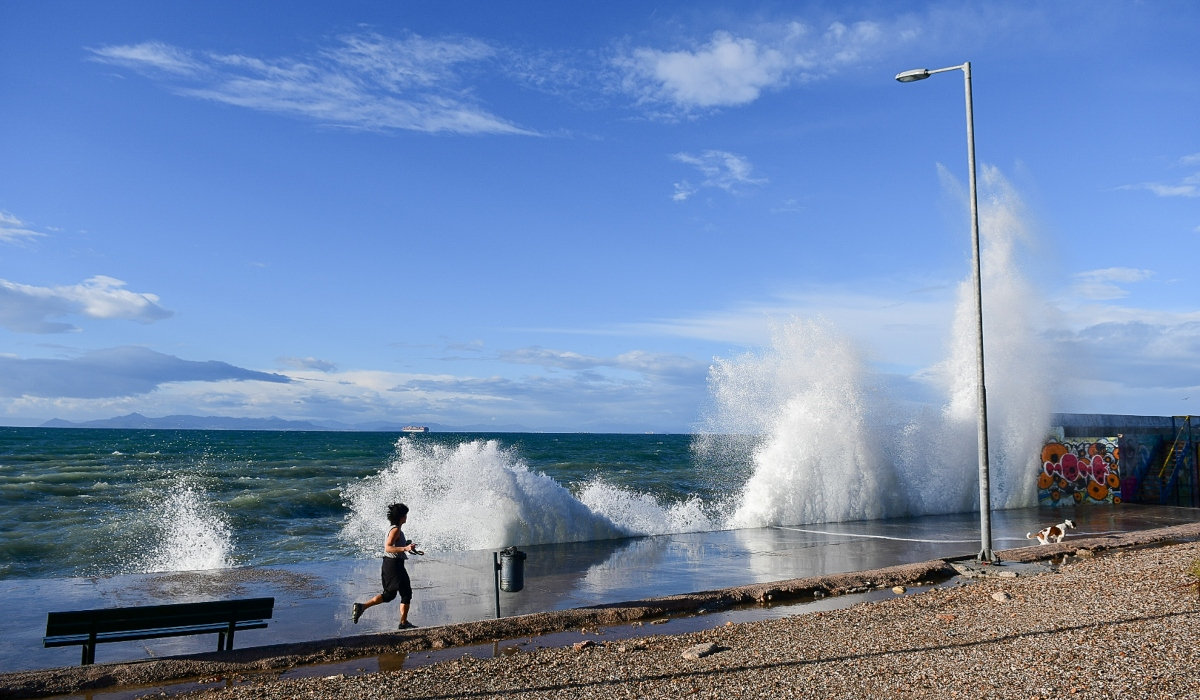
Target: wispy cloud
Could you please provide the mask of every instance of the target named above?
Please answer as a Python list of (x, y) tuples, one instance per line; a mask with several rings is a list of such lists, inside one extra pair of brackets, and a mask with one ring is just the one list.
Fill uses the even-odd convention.
[(79, 330), (73, 324), (49, 320), (70, 315), (81, 315), (98, 319), (125, 319), (148, 323), (171, 317), (173, 312), (159, 305), (159, 297), (155, 294), (134, 292), (124, 289), (126, 282), (106, 276), (95, 276), (79, 284), (53, 287), (41, 287), (22, 284), (0, 279), (0, 325), (16, 332), (44, 334)]
[(1195, 197), (1200, 196), (1200, 173), (1186, 178), (1180, 183), (1172, 185), (1159, 183), (1141, 183), (1134, 185), (1123, 186), (1122, 189), (1137, 189), (1150, 191), (1161, 197)]
[(47, 234), (34, 230), (25, 222), (10, 213), (0, 210), (0, 242), (9, 243), (17, 243), (26, 242), (31, 239), (47, 236)]
[[(686, 153), (677, 153), (670, 157), (678, 162), (694, 166), (706, 179), (699, 186), (719, 188), (732, 194), (738, 194), (743, 186), (766, 184), (767, 178), (754, 178), (752, 165), (745, 157), (718, 150), (707, 150), (698, 155)], [(699, 190), (685, 180), (675, 184), (675, 193), (671, 198), (675, 201), (684, 201)]]
[(1078, 379), (1111, 382), (1134, 388), (1183, 388), (1200, 386), (1200, 324), (1196, 321), (1167, 324), (1127, 321), (1099, 323), (1082, 328), (1059, 339), (1069, 348), (1070, 356), (1075, 359), (1074, 372)]
[(1144, 281), (1152, 276), (1153, 272), (1148, 270), (1118, 267), (1113, 267), (1077, 273), (1073, 276), (1075, 280), (1074, 291), (1078, 295), (1088, 299), (1097, 300), (1105, 300), (1121, 298), (1127, 296), (1129, 292), (1119, 285)]
[(163, 82), (178, 94), (262, 111), (300, 117), (326, 124), (369, 130), (409, 130), (433, 133), (490, 134), (533, 134), (485, 109), (464, 80), (469, 70), (485, 68), (498, 54), (488, 43), (469, 38), (430, 39), (412, 34), (397, 39), (371, 33), (341, 37), (341, 43), (308, 56), (265, 59), (246, 55), (193, 51), (154, 41), (91, 49), (94, 61), (135, 69)]
[[(1123, 186), (1118, 189), (1135, 190), (1143, 190), (1150, 191), (1161, 197), (1200, 197), (1200, 171), (1182, 178), (1178, 183), (1168, 184), (1156, 182), (1146, 182)], [(1181, 157), (1177, 164), (1181, 166), (1193, 166), (1200, 165), (1200, 153), (1197, 153)]]
[(610, 357), (589, 356), (570, 351), (548, 349), (534, 346), (500, 353), (499, 359), (504, 362), (570, 370), (589, 370), (607, 368), (631, 371), (655, 378), (684, 378), (693, 380), (705, 376), (708, 364), (685, 356), (667, 353), (656, 353), (637, 350)]
[(706, 42), (673, 50), (639, 47), (624, 51), (612, 61), (621, 75), (620, 88), (644, 105), (658, 105), (677, 115), (708, 109), (748, 104), (758, 99), (765, 91), (824, 78), (875, 55), (884, 46), (914, 38), (912, 29), (887, 28), (877, 22), (833, 23), (820, 30), (802, 22), (794, 21), (780, 24), (762, 25), (740, 36), (728, 31), (715, 31)]
[(127, 346), (88, 352), (80, 357), (69, 359), (52, 359), (0, 357), (0, 396), (9, 397), (82, 398), (89, 399), (139, 395), (149, 393), (165, 383), (202, 381), (209, 382), (228, 380), (244, 381), (251, 380), (275, 383), (290, 383), (291, 379), (282, 375), (259, 372), (216, 361), (199, 362), (185, 360), (141, 347)]
[(138, 44), (110, 46), (92, 50), (97, 60), (115, 65), (143, 69), (154, 69), (178, 75), (193, 75), (206, 69), (204, 63), (193, 58), (188, 52), (158, 41), (149, 41)]
[(303, 371), (316, 371), (324, 373), (329, 373), (337, 370), (337, 365), (332, 362), (313, 357), (296, 357), (284, 356), (276, 359), (276, 363), (281, 366)]

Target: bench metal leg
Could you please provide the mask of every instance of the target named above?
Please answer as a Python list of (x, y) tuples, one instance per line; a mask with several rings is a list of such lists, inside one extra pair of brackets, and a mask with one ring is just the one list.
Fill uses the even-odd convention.
[(89, 639), (82, 645), (82, 656), (81, 665), (87, 665), (94, 664), (95, 655), (96, 635), (95, 631), (89, 634)]
[(79, 665), (83, 666), (96, 663), (96, 634), (95, 632), (88, 635), (88, 641), (83, 642), (83, 651), (82, 658), (79, 659)]
[(236, 621), (230, 621), (228, 627), (226, 639), (226, 650), (232, 650), (233, 648), (234, 635), (236, 627)]

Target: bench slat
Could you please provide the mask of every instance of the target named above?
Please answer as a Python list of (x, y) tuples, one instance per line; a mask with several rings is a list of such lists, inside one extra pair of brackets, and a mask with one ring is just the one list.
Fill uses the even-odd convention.
[[(226, 632), (229, 626), (225, 623), (210, 624), (183, 627), (157, 628), (150, 630), (102, 633), (98, 634), (95, 642), (99, 643), (161, 638), (175, 636), (183, 636)], [(89, 634), (72, 634), (70, 635), (48, 636), (43, 638), (44, 648), (78, 645), (88, 643)], [(251, 620), (236, 623), (236, 631), (267, 628), (268, 624), (261, 620)]]
[(82, 665), (95, 663), (95, 646), (100, 643), (218, 633), (218, 650), (232, 650), (235, 631), (265, 628), (273, 613), (274, 597), (262, 598), (163, 605), (53, 612), (48, 613), (43, 647), (81, 645)]
[(271, 619), (273, 612), (274, 598), (257, 598), (240, 600), (164, 605), (57, 612), (48, 613), (46, 636), (51, 637), (78, 634), (116, 632), (171, 627), (185, 627), (234, 621)]

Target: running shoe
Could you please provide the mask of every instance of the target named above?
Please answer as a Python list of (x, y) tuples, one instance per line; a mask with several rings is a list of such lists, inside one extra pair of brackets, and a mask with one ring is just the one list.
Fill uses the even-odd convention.
[(415, 624), (406, 621), (406, 622), (400, 624), (398, 627), (399, 630), (411, 629), (418, 628)]
[(357, 624), (365, 609), (363, 605), (359, 603), (354, 603), (352, 606), (352, 623)]

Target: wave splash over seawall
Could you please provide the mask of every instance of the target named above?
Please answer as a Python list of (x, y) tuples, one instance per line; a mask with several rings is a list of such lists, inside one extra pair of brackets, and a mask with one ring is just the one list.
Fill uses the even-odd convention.
[(363, 553), (373, 554), (379, 551), (382, 535), (389, 528), (385, 516), (388, 503), (405, 502), (421, 519), (406, 529), (406, 534), (431, 550), (473, 550), (511, 545), (585, 541), (674, 532), (712, 530), (716, 527), (704, 514), (697, 499), (664, 505), (651, 497), (593, 480), (577, 496), (547, 475), (529, 470), (512, 449), (506, 449), (496, 440), (478, 440), (452, 445), (422, 442), (402, 437), (390, 464), (378, 474), (348, 486), (342, 494), (351, 511), (341, 535)]
[[(959, 284), (953, 322), (944, 360), (915, 379), (933, 386), (942, 403), (916, 406), (889, 394), (885, 378), (871, 371), (858, 346), (828, 321), (798, 319), (776, 326), (771, 347), (717, 363), (709, 377), (714, 403), (697, 444), (699, 452), (736, 456), (747, 435), (758, 438), (747, 451), (749, 475), (724, 524), (732, 528), (858, 520), (978, 510), (977, 441), (976, 311), (970, 277)], [(1019, 259), (1030, 238), (1019, 196), (995, 168), (985, 168), (981, 222), (992, 507), (1000, 510), (1036, 505), (1036, 466), (1038, 451), (1050, 425), (1053, 354), (1042, 339), (1043, 303), (1020, 270)]]
[[(377, 553), (387, 525), (384, 515), (388, 503), (402, 501), (420, 515), (406, 534), (432, 549), (475, 549), (632, 536), (962, 512), (978, 508), (974, 302), (970, 277), (960, 284), (944, 360), (915, 378), (933, 387), (941, 401), (922, 406), (906, 402), (888, 392), (886, 378), (872, 371), (860, 347), (835, 325), (823, 319), (794, 319), (775, 325), (771, 346), (716, 362), (709, 376), (712, 404), (692, 445), (698, 467), (706, 468), (729, 500), (708, 504), (697, 498), (670, 503), (595, 480), (572, 491), (543, 474), (531, 471), (516, 454), (487, 439), (448, 446), (400, 439), (395, 457), (381, 473), (350, 486), (342, 493), (351, 512), (341, 534), (365, 555)], [(1050, 423), (1053, 358), (1042, 338), (1043, 303), (1019, 268), (1020, 253), (1030, 240), (1020, 199), (995, 168), (985, 168), (981, 219), (992, 492), (993, 509), (1019, 508), (1036, 505), (1035, 462)]]

